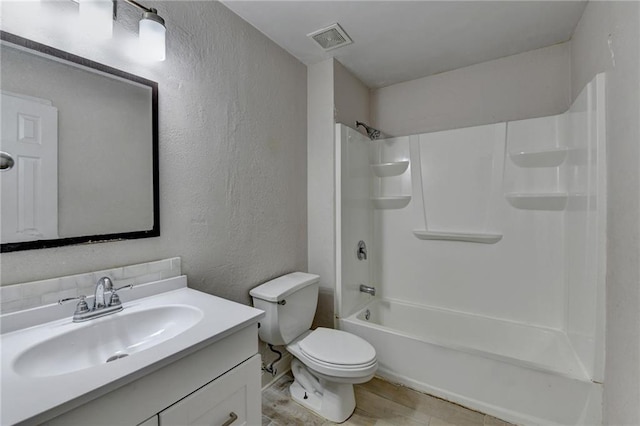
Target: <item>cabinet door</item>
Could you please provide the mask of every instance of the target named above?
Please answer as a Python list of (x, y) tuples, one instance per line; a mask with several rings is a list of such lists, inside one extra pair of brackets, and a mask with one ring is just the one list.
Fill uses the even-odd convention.
[(201, 426), (233, 426), (261, 424), (260, 363), (260, 356), (256, 355), (222, 376), (210, 383), (163, 411), (159, 413), (160, 426), (196, 425)]

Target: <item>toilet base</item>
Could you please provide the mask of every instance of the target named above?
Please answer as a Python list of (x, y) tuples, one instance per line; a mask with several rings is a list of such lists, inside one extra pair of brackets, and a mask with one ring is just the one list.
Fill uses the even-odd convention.
[(338, 383), (315, 377), (299, 360), (295, 359), (292, 362), (292, 371), (294, 375), (294, 381), (290, 386), (290, 393), (293, 400), (303, 406), (332, 422), (341, 423), (348, 419), (354, 411), (356, 405), (353, 384), (349, 383)]

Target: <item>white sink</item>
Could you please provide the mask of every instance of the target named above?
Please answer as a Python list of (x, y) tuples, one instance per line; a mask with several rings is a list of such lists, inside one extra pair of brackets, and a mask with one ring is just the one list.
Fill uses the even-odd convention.
[(185, 276), (139, 285), (120, 294), (124, 309), (117, 313), (79, 323), (72, 322), (74, 304), (54, 304), (0, 316), (0, 365), (1, 425), (25, 424), (40, 424), (62, 413), (106, 394), (174, 362), (246, 327), (254, 326), (264, 313), (259, 310), (188, 288)]
[[(130, 312), (126, 310), (101, 318), (78, 324), (76, 328), (49, 338), (30, 347), (16, 357), (13, 368), (18, 374), (28, 377), (42, 377), (59, 375), (84, 369), (114, 361), (118, 361), (137, 352), (145, 350), (176, 336), (198, 323), (204, 315), (200, 309), (185, 305), (168, 305)], [(42, 331), (45, 335), (50, 331), (43, 327)]]

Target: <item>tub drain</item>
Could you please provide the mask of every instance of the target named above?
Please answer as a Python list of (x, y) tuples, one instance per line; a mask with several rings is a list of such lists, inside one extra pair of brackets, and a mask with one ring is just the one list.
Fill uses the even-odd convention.
[(110, 357), (106, 360), (106, 364), (107, 363), (123, 358), (128, 356), (128, 354), (124, 353), (120, 354), (117, 354)]

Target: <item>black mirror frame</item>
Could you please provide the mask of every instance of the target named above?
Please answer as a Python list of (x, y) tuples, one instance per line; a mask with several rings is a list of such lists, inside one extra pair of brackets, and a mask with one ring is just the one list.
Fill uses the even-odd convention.
[(154, 220), (152, 229), (148, 230), (96, 235), (11, 243), (0, 244), (0, 253), (37, 249), (51, 248), (71, 245), (156, 237), (160, 235), (159, 179), (159, 143), (158, 120), (158, 83), (84, 58), (10, 33), (0, 30), (0, 40), (50, 56), (88, 68), (112, 75), (150, 87), (152, 91), (152, 129), (153, 201), (153, 214)]

